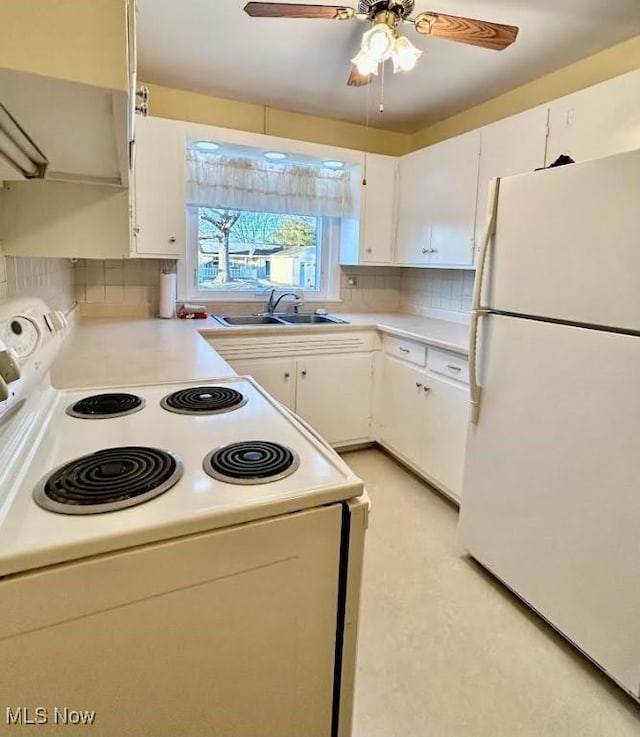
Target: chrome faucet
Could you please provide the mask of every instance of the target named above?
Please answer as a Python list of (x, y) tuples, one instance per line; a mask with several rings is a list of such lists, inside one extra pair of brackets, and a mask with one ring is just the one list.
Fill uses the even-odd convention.
[(293, 308), (295, 314), (297, 314), (300, 305), (304, 304), (304, 300), (299, 292), (283, 292), (277, 299), (275, 298), (276, 290), (275, 288), (271, 289), (267, 303), (266, 310), (267, 314), (273, 314), (281, 300), (285, 297), (290, 296), (294, 297), (295, 301)]

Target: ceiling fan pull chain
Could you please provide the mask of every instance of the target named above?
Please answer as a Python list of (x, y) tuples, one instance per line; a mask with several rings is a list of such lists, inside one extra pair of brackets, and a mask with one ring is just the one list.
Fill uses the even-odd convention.
[(362, 186), (367, 186), (367, 162), (368, 164), (367, 147), (369, 126), (370, 106), (370, 99), (371, 85), (367, 86), (366, 97), (365, 120), (365, 152), (363, 168), (363, 173)]
[(380, 76), (381, 84), (380, 97), (379, 110), (380, 114), (384, 112), (384, 78), (385, 64), (383, 61), (381, 64), (381, 72)]

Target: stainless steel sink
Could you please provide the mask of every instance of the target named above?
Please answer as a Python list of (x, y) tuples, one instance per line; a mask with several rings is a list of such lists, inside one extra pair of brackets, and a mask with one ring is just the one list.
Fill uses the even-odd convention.
[(320, 315), (313, 313), (301, 313), (297, 314), (289, 314), (279, 316), (279, 319), (286, 323), (295, 324), (345, 324), (345, 321), (335, 317), (327, 315)]
[(323, 324), (344, 324), (347, 322), (339, 318), (328, 315), (320, 315), (313, 313), (280, 313), (276, 315), (212, 315), (218, 322), (225, 326), (245, 326), (268, 325)]
[(282, 321), (274, 317), (263, 315), (239, 315), (227, 316), (213, 315), (222, 324), (226, 326), (259, 325), (281, 325)]

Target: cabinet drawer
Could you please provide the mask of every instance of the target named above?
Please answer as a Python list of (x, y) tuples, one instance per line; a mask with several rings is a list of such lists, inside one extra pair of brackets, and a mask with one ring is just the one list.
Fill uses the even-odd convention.
[(436, 349), (429, 348), (427, 358), (427, 366), (428, 370), (441, 374), (465, 383), (469, 383), (469, 371), (467, 359), (456, 354), (446, 352)]
[(390, 336), (385, 336), (384, 343), (385, 352), (419, 366), (425, 366), (426, 360), (426, 345), (410, 340), (406, 340)]

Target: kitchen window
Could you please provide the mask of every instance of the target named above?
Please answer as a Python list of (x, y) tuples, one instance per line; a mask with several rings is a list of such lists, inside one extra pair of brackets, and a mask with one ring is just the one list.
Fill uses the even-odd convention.
[(347, 167), (336, 170), (317, 160), (288, 157), (282, 161), (275, 161), (252, 149), (224, 154), (216, 150), (209, 153), (200, 142), (187, 147), (187, 221), (188, 225), (187, 272), (188, 291), (198, 299), (246, 300), (263, 299), (267, 290), (299, 290), (309, 301), (338, 299), (340, 240), (352, 230), (354, 202), (352, 174)]

